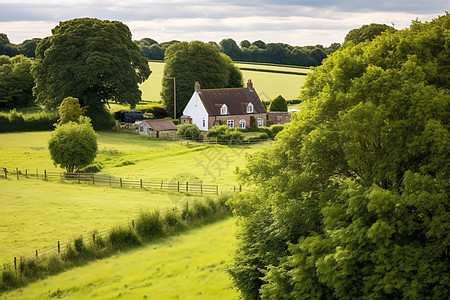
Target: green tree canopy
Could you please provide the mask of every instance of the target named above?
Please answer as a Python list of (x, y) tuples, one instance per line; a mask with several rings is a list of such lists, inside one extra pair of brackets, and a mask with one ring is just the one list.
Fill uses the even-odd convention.
[(59, 123), (62, 124), (69, 122), (75, 122), (79, 120), (79, 117), (84, 115), (86, 111), (86, 108), (81, 107), (77, 98), (69, 97), (65, 97), (67, 98), (64, 98), (61, 104), (58, 108), (59, 116)]
[(138, 47), (131, 39), (131, 33), (128, 27), (119, 21), (105, 21), (87, 18), (82, 18), (62, 22), (52, 30), (52, 36), (43, 39), (39, 44), (36, 50), (36, 64), (33, 70), (33, 74), (36, 80), (35, 92), (37, 96), (37, 101), (50, 108), (57, 108), (65, 97), (73, 97), (78, 98), (82, 106), (89, 106), (88, 115), (95, 119), (96, 115), (92, 112), (98, 112), (110, 101), (129, 105), (133, 107), (141, 100), (141, 94), (138, 85), (148, 78), (151, 72), (149, 68), (147, 59), (140, 55)]
[(373, 23), (369, 25), (363, 25), (363, 26), (359, 28), (353, 29), (347, 34), (345, 38), (344, 43), (350, 41), (356, 44), (366, 41), (370, 41), (380, 35), (385, 31), (387, 31), (392, 32), (396, 30), (392, 27), (385, 24), (379, 24)]
[(232, 62), (231, 60), (220, 53), (218, 49), (211, 45), (198, 41), (192, 42), (183, 42), (175, 43), (166, 50), (165, 57), (165, 64), (162, 82), (162, 87), (161, 96), (168, 112), (173, 112), (174, 96), (174, 76), (176, 79), (176, 85), (177, 115), (180, 115), (193, 93), (195, 82), (200, 82), (201, 86), (206, 89), (215, 88), (240, 87), (243, 85), (241, 72)]
[(288, 110), (287, 104), (286, 101), (282, 95), (279, 95), (271, 101), (268, 110), (271, 112), (287, 112)]
[(96, 156), (98, 147), (97, 144), (97, 136), (90, 123), (90, 119), (86, 117), (80, 117), (79, 122), (69, 122), (57, 126), (48, 143), (48, 147), (50, 151), (51, 157), (56, 167), (58, 164), (61, 168), (65, 168), (68, 173), (72, 173), (76, 172), (80, 169), (87, 166), (93, 162)]
[(16, 108), (29, 106), (34, 102), (34, 98), (32, 90), (34, 85), (34, 80), (31, 74), (32, 62), (29, 58), (20, 55), (10, 58), (3, 54), (0, 58), (0, 108)]
[(253, 191), (240, 194), (232, 204), (239, 223), (238, 248), (230, 271), (235, 285), (245, 299), (413, 299), (446, 299), (450, 291), (449, 279), (450, 263), (448, 252), (450, 245), (450, 126), (449, 61), (450, 15), (446, 14), (428, 23), (414, 22), (409, 29), (384, 34), (376, 39), (345, 47), (331, 56), (307, 78), (303, 89), (301, 109), (277, 136), (273, 147), (252, 155), (247, 162), (246, 168), (237, 172), (241, 182), (254, 185)]

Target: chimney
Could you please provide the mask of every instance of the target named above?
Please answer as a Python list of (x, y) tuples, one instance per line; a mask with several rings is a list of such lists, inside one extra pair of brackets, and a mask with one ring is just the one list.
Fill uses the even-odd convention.
[(198, 92), (196, 93), (200, 92), (201, 88), (199, 82), (195, 82), (195, 84), (194, 88), (195, 92)]
[(253, 91), (253, 84), (250, 78), (247, 83), (247, 88), (251, 91)]

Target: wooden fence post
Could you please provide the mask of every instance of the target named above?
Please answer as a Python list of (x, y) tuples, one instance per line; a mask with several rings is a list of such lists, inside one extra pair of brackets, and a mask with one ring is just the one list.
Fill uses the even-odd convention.
[(140, 188), (143, 189), (143, 181), (144, 180), (140, 179)]
[(132, 220), (132, 227), (135, 228), (135, 222), (136, 221)]
[(14, 268), (17, 272), (17, 259), (18, 258), (14, 257)]
[(219, 188), (217, 184), (216, 186), (216, 195), (220, 194), (219, 193)]
[(201, 194), (203, 194), (202, 181), (200, 183), (200, 190)]
[(177, 181), (177, 190), (179, 193), (180, 189), (180, 183), (181, 182)]
[(36, 179), (38, 179), (38, 169), (36, 169)]
[(59, 240), (57, 244), (58, 254), (60, 254), (60, 242)]
[(186, 192), (190, 191), (189, 190), (189, 185), (187, 180), (186, 182)]
[(239, 188), (239, 192), (242, 192), (242, 186), (240, 184)]
[(163, 189), (163, 179), (161, 182), (161, 189)]
[(95, 175), (96, 174), (92, 173), (92, 184), (95, 185)]
[(17, 167), (16, 168), (16, 175), (18, 181), (19, 179), (19, 171)]
[(92, 238), (93, 236), (93, 244), (95, 244), (95, 241), (96, 237), (94, 232)]
[(122, 178), (119, 178), (120, 188), (122, 188)]
[(112, 186), (111, 177), (109, 175), (109, 185)]
[(44, 172), (44, 180), (47, 180), (47, 173), (45, 169)]
[(38, 250), (35, 251), (36, 257), (37, 259), (38, 257)]
[(28, 177), (28, 173), (26, 168), (25, 170), (25, 175), (27, 179)]
[(8, 174), (7, 168), (3, 168), (5, 175), (5, 179), (7, 179), (7, 172)]

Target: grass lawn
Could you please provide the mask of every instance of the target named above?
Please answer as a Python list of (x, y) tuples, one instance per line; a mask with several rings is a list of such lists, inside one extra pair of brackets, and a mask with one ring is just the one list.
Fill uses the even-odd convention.
[(234, 220), (231, 218), (191, 230), (179, 235), (155, 242), (147, 246), (78, 268), (66, 272), (35, 283), (16, 291), (1, 295), (0, 299), (52, 299), (56, 298), (73, 299), (238, 299), (238, 293), (230, 288), (230, 279), (225, 270), (227, 264), (231, 262), (230, 254), (236, 245), (234, 235), (235, 229)]
[(158, 207), (162, 209), (170, 208), (191, 199), (187, 195), (175, 193), (170, 194), (153, 190), (148, 191), (137, 189), (123, 189), (72, 183), (64, 184), (39, 180), (18, 181), (14, 179), (0, 179), (0, 264), (12, 261), (14, 256), (31, 255), (36, 249), (43, 250), (57, 245), (57, 241), (66, 242), (81, 235), (88, 235), (94, 230), (102, 230), (109, 229), (114, 226), (129, 222), (138, 215), (140, 210), (152, 210)]

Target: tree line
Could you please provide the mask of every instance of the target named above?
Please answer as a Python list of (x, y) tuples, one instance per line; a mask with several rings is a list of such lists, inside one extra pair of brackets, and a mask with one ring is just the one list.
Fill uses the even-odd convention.
[[(341, 47), (341, 43), (333, 43), (328, 48), (321, 45), (309, 46), (294, 46), (283, 43), (266, 43), (260, 40), (252, 42), (243, 39), (238, 46), (236, 41), (230, 38), (221, 40), (219, 43), (213, 42), (207, 42), (212, 46), (228, 56), (234, 61), (256, 62), (306, 66), (316, 66), (321, 64), (323, 59)], [(165, 56), (165, 52), (167, 48), (178, 41), (173, 41), (160, 43), (150, 38), (144, 38), (140, 40), (135, 41), (139, 48), (142, 55), (152, 60), (164, 60)]]

